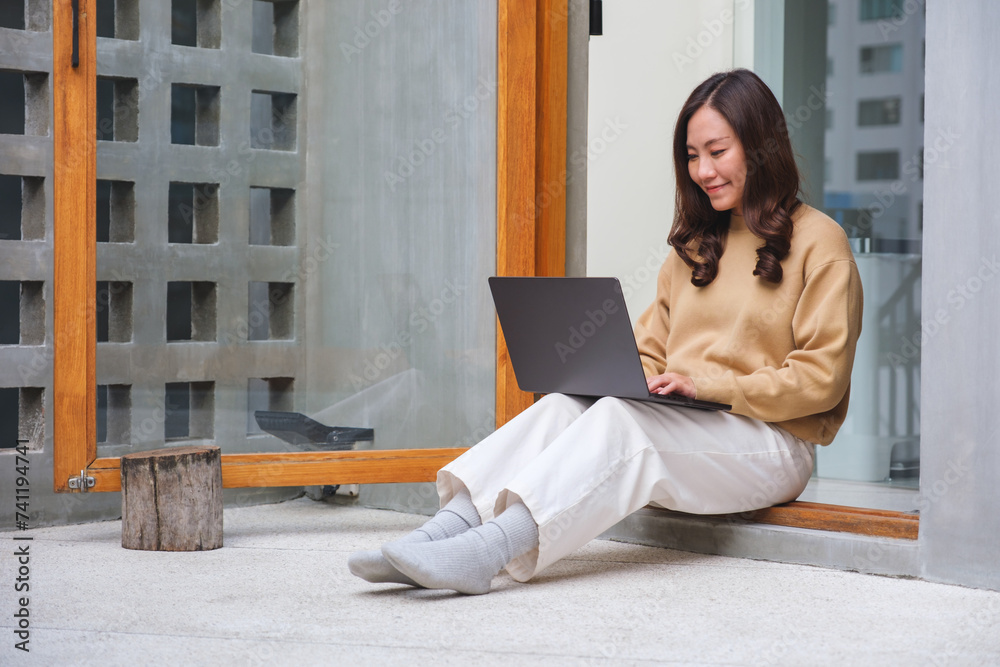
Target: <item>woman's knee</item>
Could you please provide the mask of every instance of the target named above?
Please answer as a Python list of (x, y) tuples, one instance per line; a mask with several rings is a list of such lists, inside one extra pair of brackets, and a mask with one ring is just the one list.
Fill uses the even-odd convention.
[(544, 396), (535, 403), (533, 407), (546, 410), (553, 410), (572, 413), (576, 415), (582, 414), (595, 401), (586, 398), (557, 393), (552, 393)]
[(621, 414), (629, 413), (630, 409), (629, 400), (615, 397), (602, 397), (595, 402), (590, 409), (591, 412), (598, 413)]

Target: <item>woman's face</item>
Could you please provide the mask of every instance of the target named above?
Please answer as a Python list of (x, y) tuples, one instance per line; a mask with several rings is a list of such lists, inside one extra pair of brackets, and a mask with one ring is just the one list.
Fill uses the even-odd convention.
[(687, 128), (688, 172), (693, 181), (706, 192), (714, 209), (718, 211), (732, 210), (742, 216), (741, 206), (747, 173), (745, 154), (734, 130), (721, 114), (707, 106), (703, 106), (690, 118)]

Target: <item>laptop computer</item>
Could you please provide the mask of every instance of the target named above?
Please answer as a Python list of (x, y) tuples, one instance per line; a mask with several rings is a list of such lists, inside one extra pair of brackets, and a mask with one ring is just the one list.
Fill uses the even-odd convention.
[(489, 283), (515, 375), (521, 390), (539, 393), (558, 393), (595, 397), (609, 396), (706, 410), (730, 410), (730, 405), (673, 395), (651, 394), (648, 389), (620, 283), (616, 278), (490, 277)]

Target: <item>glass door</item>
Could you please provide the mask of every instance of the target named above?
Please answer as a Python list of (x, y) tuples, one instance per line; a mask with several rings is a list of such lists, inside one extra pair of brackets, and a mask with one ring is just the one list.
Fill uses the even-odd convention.
[(927, 332), (921, 325), (921, 254), (923, 195), (924, 20), (923, 3), (904, 8), (905, 3), (864, 0), (832, 0), (827, 6), (826, 72), (815, 88), (825, 92), (822, 208), (844, 227), (852, 241), (865, 292), (865, 312), (852, 381), (851, 410), (835, 445), (818, 451), (815, 497), (844, 499), (845, 503), (903, 511), (917, 510), (920, 455), (920, 346)]
[[(443, 3), (417, 9), (381, 2), (117, 2), (98, 3), (97, 134), (98, 457), (185, 443), (214, 443), (230, 454), (469, 446), (494, 420), (495, 334), (485, 279), (496, 271), (496, 5), (489, 3)], [(322, 428), (363, 429), (332, 434)]]
[[(804, 181), (805, 199), (841, 224), (851, 241), (865, 292), (864, 317), (852, 377), (850, 409), (833, 445), (818, 448), (815, 476), (800, 500), (914, 513), (918, 507), (920, 387), (920, 344), (925, 332), (921, 325), (920, 295), (923, 177), (924, 24), (923, 5), (877, 0), (813, 0), (793, 3), (756, 4), (754, 11), (754, 66), (781, 99)], [(782, 40), (760, 40), (769, 30), (785, 36)], [(795, 37), (803, 33), (816, 38), (804, 41)]]
[[(82, 0), (82, 61), (93, 79), (66, 68), (64, 81), (77, 84), (93, 113), (78, 131), (97, 154), (88, 197), (63, 189), (97, 247), (92, 287), (69, 289), (72, 260), (89, 242), (79, 230), (55, 283), (64, 300), (56, 321), (72, 323), (71, 298), (94, 303), (92, 326), (77, 327), (96, 341), (96, 362), (89, 372), (85, 352), (79, 352), (80, 374), (58, 378), (57, 398), (78, 391), (79, 378), (91, 373), (93, 437), (64, 438), (55, 477), (86, 467), (98, 490), (115, 490), (121, 454), (183, 444), (212, 443), (222, 447), (225, 486), (332, 484), (342, 481), (430, 481), (438, 468), (512, 415), (527, 399), (509, 385), (485, 277), (534, 271), (534, 226), (508, 229), (508, 219), (531, 220), (534, 197), (536, 21), (536, 3), (435, 3), (419, 9), (395, 2)], [(71, 47), (69, 7), (60, 9), (54, 54)], [(382, 503), (429, 504), (406, 490), (387, 488)], [(498, 53), (517, 53), (527, 58), (498, 59)]]

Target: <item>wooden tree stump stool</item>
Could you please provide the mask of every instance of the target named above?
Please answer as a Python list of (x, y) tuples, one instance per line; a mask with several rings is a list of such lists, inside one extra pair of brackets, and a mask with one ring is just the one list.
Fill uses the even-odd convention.
[(221, 448), (213, 446), (186, 446), (135, 453), (121, 456), (122, 546), (129, 549), (166, 551), (192, 551), (217, 549), (223, 545), (223, 509), (221, 459)]

